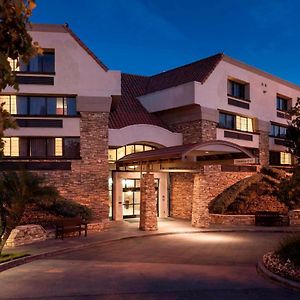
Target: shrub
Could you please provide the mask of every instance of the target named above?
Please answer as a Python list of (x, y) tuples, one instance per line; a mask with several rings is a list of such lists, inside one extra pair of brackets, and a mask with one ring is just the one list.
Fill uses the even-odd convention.
[(296, 167), (293, 174), (291, 177), (282, 180), (279, 185), (277, 195), (280, 201), (282, 202), (291, 209), (293, 209), (300, 208), (300, 167)]
[(263, 167), (260, 172), (265, 175), (267, 175), (275, 179), (280, 180), (281, 180), (286, 177), (286, 172), (282, 170), (276, 169), (275, 168)]
[(288, 236), (287, 238), (283, 239), (280, 243), (278, 248), (275, 253), (285, 260), (289, 260), (295, 264), (293, 265), (300, 267), (300, 236)]
[(40, 204), (40, 207), (44, 210), (50, 213), (58, 216), (67, 217), (80, 217), (86, 220), (90, 220), (92, 216), (92, 213), (90, 209), (86, 206), (80, 204), (74, 201), (65, 199), (58, 199), (52, 202), (44, 203)]

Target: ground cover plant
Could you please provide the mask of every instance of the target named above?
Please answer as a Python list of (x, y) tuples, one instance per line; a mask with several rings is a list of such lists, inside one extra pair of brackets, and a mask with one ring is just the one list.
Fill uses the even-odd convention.
[(0, 264), (6, 262), (20, 258), (24, 257), (29, 256), (29, 254), (23, 253), (7, 253), (5, 254), (1, 254), (0, 257)]
[(254, 214), (256, 211), (265, 210), (277, 211), (283, 213), (288, 213), (288, 207), (285, 202), (281, 202), (278, 196), (278, 192), (281, 181), (286, 179), (287, 175), (286, 172), (272, 168), (263, 168), (260, 172), (244, 179), (236, 183), (228, 188), (216, 197), (209, 206), (210, 213), (223, 214)]
[(282, 240), (277, 248), (274, 252), (270, 252), (264, 255), (263, 262), (266, 268), (270, 271), (280, 276), (296, 281), (300, 281), (300, 235), (292, 235)]
[[(9, 171), (0, 173), (0, 254), (12, 230), (21, 223), (27, 208), (34, 206), (36, 206), (47, 215), (47, 214), (53, 216), (55, 222), (56, 219), (60, 217), (72, 217), (79, 216), (89, 221), (92, 212), (86, 207), (70, 200), (62, 199), (62, 198), (56, 188), (45, 184), (45, 178), (41, 177), (34, 173), (25, 171)], [(34, 212), (29, 209), (29, 213), (27, 217), (27, 223), (31, 224), (36, 223), (34, 219)]]

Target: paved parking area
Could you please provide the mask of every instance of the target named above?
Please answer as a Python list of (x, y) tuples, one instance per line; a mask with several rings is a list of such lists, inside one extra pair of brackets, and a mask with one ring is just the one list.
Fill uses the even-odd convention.
[(6, 299), (10, 298), (21, 299), (29, 298), (50, 299), (201, 299), (290, 299), (299, 299), (299, 292), (293, 291), (275, 284), (257, 274), (256, 269), (256, 261), (266, 252), (272, 249), (286, 233), (257, 233), (247, 232), (211, 233), (184, 233), (172, 235), (142, 237), (111, 242), (62, 255), (49, 259), (37, 261), (0, 273), (0, 299)]

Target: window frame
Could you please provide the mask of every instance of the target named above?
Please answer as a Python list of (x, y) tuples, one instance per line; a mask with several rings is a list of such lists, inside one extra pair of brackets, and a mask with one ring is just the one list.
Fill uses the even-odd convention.
[[(51, 137), (39, 137), (35, 136), (33, 137), (29, 136), (31, 137), (4, 137), (4, 142), (6, 139), (10, 139), (10, 155), (8, 156), (3, 156), (3, 159), (15, 159), (38, 160), (43, 159), (50, 160), (56, 159), (72, 160), (81, 159), (80, 152), (80, 137), (76, 136), (72, 136), (58, 137), (59, 136)], [(44, 156), (31, 156), (31, 147), (32, 147), (31, 143), (33, 140), (37, 140), (38, 139), (45, 140), (45, 145), (46, 155)], [(67, 139), (77, 139), (79, 144), (79, 148), (78, 155), (72, 156), (66, 156), (65, 141)], [(18, 151), (19, 155), (17, 156), (13, 156), (11, 155), (12, 151), (12, 144), (11, 139), (15, 139), (17, 138), (18, 140)], [(56, 139), (62, 139), (62, 144), (61, 142), (62, 148), (62, 155), (55, 155), (56, 151)], [(26, 155), (20, 155), (21, 150), (20, 145), (20, 139), (24, 139), (26, 144)], [(48, 151), (49, 153), (48, 143), (52, 138), (54, 141), (54, 155), (49, 154)]]
[[(228, 92), (228, 96), (239, 99), (249, 101), (247, 95), (249, 92), (249, 90), (247, 94), (247, 89), (248, 83), (247, 83), (232, 79), (229, 78), (228, 81), (229, 85)], [(237, 92), (238, 90), (238, 94)]]
[[(68, 114), (68, 100), (73, 101), (75, 101), (75, 110), (76, 108), (77, 97), (73, 95), (66, 95), (62, 96), (58, 95), (24, 95), (20, 94), (16, 95), (3, 95), (5, 94), (1, 95), (0, 96), (9, 97), (9, 104), (5, 106), (7, 107), (12, 116), (17, 117), (21, 116), (22, 117), (28, 116), (29, 117), (79, 117), (81, 112), (75, 111), (75, 114)], [(45, 100), (45, 109), (46, 113), (44, 114), (31, 114), (30, 112), (31, 102), (31, 98), (44, 98)], [(48, 102), (49, 100), (55, 98), (56, 100), (56, 106), (57, 104), (57, 100), (62, 97), (62, 114), (52, 114), (48, 113), (48, 108), (51, 106), (49, 106)], [(17, 113), (18, 107), (17, 105), (18, 97), (22, 97), (26, 99), (25, 101), (26, 103), (26, 113), (24, 114), (19, 114)], [(11, 113), (12, 109), (12, 96), (16, 97), (16, 101), (14, 109), (15, 113)], [(57, 105), (56, 108), (57, 110)]]
[[(288, 112), (291, 106), (291, 103), (292, 99), (281, 95), (277, 94), (276, 99), (276, 110), (282, 112)], [(285, 103), (285, 105), (282, 105), (282, 103)], [(283, 107), (284, 106), (286, 107)]]
[[(219, 111), (219, 128), (230, 130), (241, 132), (247, 132), (253, 134), (255, 133), (254, 126), (254, 119), (250, 117), (240, 115), (232, 113), (225, 112), (223, 111)], [(233, 127), (222, 126), (221, 122), (220, 121), (222, 115), (225, 116), (225, 121), (227, 117), (232, 117), (233, 119)], [(237, 126), (238, 126), (237, 119), (238, 117), (242, 119), (246, 119), (247, 129), (248, 130), (238, 129)], [(251, 126), (249, 126), (249, 120), (251, 120)], [(252, 131), (249, 131), (251, 128), (248, 127), (252, 127)], [(242, 127), (241, 125), (240, 127)], [(226, 121), (225, 122), (226, 124)]]
[[(14, 71), (18, 74), (42, 74), (55, 75), (56, 66), (55, 65), (56, 60), (55, 55), (55, 49), (43, 49), (43, 54), (37, 55), (30, 60), (28, 64), (26, 64), (22, 62), (20, 62), (18, 68), (20, 70), (16, 70)], [(50, 55), (49, 54), (53, 56), (53, 69), (44, 71), (44, 60), (46, 57), (46, 55)], [(33, 60), (37, 60), (38, 67), (38, 69), (41, 64), (41, 69), (39, 69), (36, 71), (31, 70), (30, 68), (30, 64)]]
[[(269, 136), (272, 137), (276, 138), (285, 139), (286, 137), (286, 131), (288, 127), (283, 124), (271, 123), (270, 133)], [(285, 129), (285, 134), (283, 135), (281, 135), (281, 129)], [(278, 134), (275, 133), (278, 132)], [(273, 129), (274, 127), (274, 131)]]

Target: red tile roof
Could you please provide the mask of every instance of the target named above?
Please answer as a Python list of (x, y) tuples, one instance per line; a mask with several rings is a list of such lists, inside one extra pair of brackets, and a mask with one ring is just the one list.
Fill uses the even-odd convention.
[(128, 74), (121, 73), (121, 91), (122, 95), (119, 103), (115, 110), (110, 113), (109, 120), (109, 128), (120, 128), (136, 124), (147, 124), (154, 125), (167, 128), (166, 126), (159, 118), (152, 114), (147, 111), (142, 105), (136, 97), (143, 95), (146, 91), (147, 81), (148, 83), (148, 77)]
[(143, 95), (193, 81), (197, 81), (203, 83), (209, 76), (223, 57), (223, 54), (217, 54), (215, 55), (168, 71), (152, 76), (143, 76), (126, 74), (122, 74), (121, 79), (121, 99), (115, 111), (111, 112), (109, 122), (109, 128), (120, 128), (135, 124), (149, 124), (168, 128), (156, 115), (150, 113), (142, 106), (137, 97)]
[(197, 81), (203, 84), (205, 81), (213, 71), (218, 64), (223, 58), (223, 54), (220, 53), (213, 56), (208, 57), (198, 61), (173, 69), (167, 71), (150, 77), (147, 87), (147, 93), (149, 93), (161, 90), (183, 84), (188, 82)]

